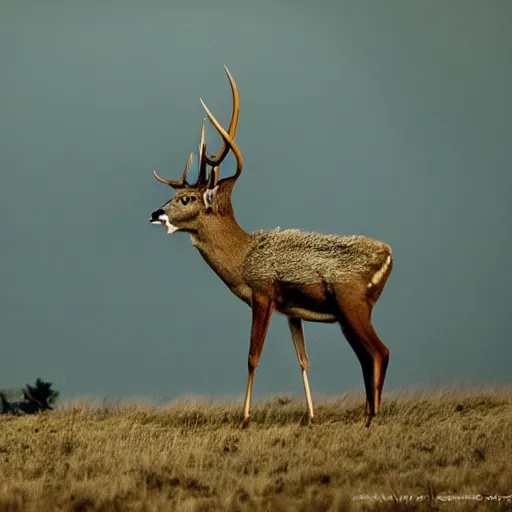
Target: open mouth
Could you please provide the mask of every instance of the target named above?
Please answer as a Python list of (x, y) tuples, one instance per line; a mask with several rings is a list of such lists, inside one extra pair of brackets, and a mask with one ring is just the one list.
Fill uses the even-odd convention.
[(161, 225), (166, 227), (167, 233), (167, 234), (171, 234), (177, 231), (178, 229), (177, 227), (171, 224), (167, 215), (163, 214), (158, 216), (158, 218), (151, 217), (150, 219), (150, 223), (154, 225)]

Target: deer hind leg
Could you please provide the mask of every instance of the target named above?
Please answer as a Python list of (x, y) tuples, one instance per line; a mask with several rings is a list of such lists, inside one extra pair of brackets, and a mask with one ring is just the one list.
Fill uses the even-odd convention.
[(372, 418), (379, 412), (382, 391), (389, 359), (389, 350), (378, 337), (371, 323), (371, 307), (364, 295), (354, 290), (340, 289), (335, 291), (340, 324), (344, 333), (360, 362), (362, 369), (366, 392), (366, 406), (367, 418), (366, 427), (370, 425)]
[(252, 394), (255, 371), (259, 363), (259, 359), (261, 354), (273, 309), (273, 303), (266, 297), (253, 294), (252, 299), (252, 323), (250, 349), (248, 359), (248, 377), (246, 394), (245, 398), (243, 414), (244, 418), (243, 423), (243, 429), (249, 425)]
[(295, 347), (298, 359), (302, 372), (303, 382), (306, 398), (309, 422), (311, 422), (314, 416), (312, 400), (308, 379), (309, 359), (308, 359), (302, 322), (301, 318), (288, 318), (289, 327), (291, 332), (292, 339)]
[(389, 350), (379, 338), (370, 320), (369, 319), (366, 325), (368, 337), (373, 340), (373, 344), (375, 351), (375, 356), (373, 362), (373, 372), (375, 395), (374, 415), (379, 412), (382, 393), (385, 378), (389, 361)]

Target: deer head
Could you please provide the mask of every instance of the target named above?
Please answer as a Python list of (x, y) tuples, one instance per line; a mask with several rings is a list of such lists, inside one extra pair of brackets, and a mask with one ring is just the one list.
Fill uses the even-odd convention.
[[(239, 113), (239, 95), (238, 90), (229, 70), (225, 67), (232, 91), (233, 101), (232, 115), (228, 131), (224, 129), (212, 114), (201, 99), (203, 107), (209, 119), (223, 139), (223, 146), (218, 153), (211, 155), (207, 154), (205, 138), (205, 120), (203, 120), (199, 147), (198, 176), (195, 183), (188, 183), (187, 176), (194, 156), (191, 152), (181, 180), (168, 180), (162, 178), (153, 170), (155, 178), (160, 182), (173, 188), (177, 192), (173, 198), (151, 214), (150, 221), (153, 224), (166, 226), (168, 235), (181, 230), (192, 234), (203, 231), (216, 217), (233, 216), (233, 212), (231, 204), (231, 194), (234, 184), (242, 172), (243, 162), (242, 154), (234, 141), (238, 123)], [(236, 155), (237, 169), (233, 176), (220, 179), (220, 166), (230, 150)], [(211, 167), (208, 175), (207, 171), (207, 165)]]

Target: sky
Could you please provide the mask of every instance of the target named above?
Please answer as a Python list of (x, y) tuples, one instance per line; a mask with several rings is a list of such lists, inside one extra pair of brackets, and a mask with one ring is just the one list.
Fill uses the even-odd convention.
[[(512, 3), (507, 0), (384, 1), (161, 1), (47, 2), (4, 0), (0, 4), (0, 387), (17, 387), (41, 377), (52, 382), (63, 398), (75, 397), (173, 399), (180, 396), (237, 397), (245, 393), (251, 310), (231, 293), (200, 257), (186, 234), (166, 235), (164, 229), (149, 225), (149, 215), (172, 196), (172, 191), (152, 178), (152, 168), (166, 178), (179, 179), (188, 156), (197, 146), (203, 115), (200, 96), (222, 123), (228, 124), (232, 99), (223, 66), (227, 64), (240, 90), (241, 106), (237, 141), (244, 155), (244, 171), (232, 193), (236, 218), (247, 231), (280, 227), (340, 234), (361, 234), (382, 240), (393, 247), (394, 269), (373, 314), (374, 327), (391, 352), (385, 389), (511, 382), (512, 345), (509, 331), (512, 238), (510, 193), (512, 189)], [(337, 324), (305, 324), (310, 364), (310, 382), (314, 395), (363, 391), (361, 368)], [(302, 379), (285, 317), (275, 314), (271, 324), (255, 380), (255, 397), (286, 393), (302, 396)], [(214, 152), (220, 140), (208, 126), (207, 145)], [(222, 167), (223, 176), (235, 171), (232, 158)]]

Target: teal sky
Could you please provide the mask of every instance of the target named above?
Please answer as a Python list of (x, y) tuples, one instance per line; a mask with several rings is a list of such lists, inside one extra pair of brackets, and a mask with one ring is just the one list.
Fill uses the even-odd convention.
[[(240, 395), (245, 391), (251, 311), (231, 293), (203, 261), (184, 234), (169, 235), (148, 223), (149, 214), (170, 198), (170, 190), (152, 178), (153, 167), (164, 177), (179, 178), (189, 152), (197, 147), (202, 117), (201, 96), (223, 124), (229, 121), (231, 96), (222, 65), (227, 64), (240, 89), (241, 114), (237, 140), (245, 158), (244, 172), (232, 196), (237, 219), (246, 230), (293, 227), (331, 233), (364, 234), (390, 243), (396, 260), (393, 272), (374, 312), (374, 326), (392, 352), (385, 389), (442, 384), (510, 382), (512, 347), (509, 331), (512, 238), (510, 194), (512, 190), (512, 1), (384, 1), (161, 1), (47, 2), (3, 0), (0, 4), (0, 327), (0, 387), (20, 386), (39, 377), (52, 381), (65, 398), (80, 396), (172, 398), (183, 394)], [(363, 386), (360, 365), (337, 325), (306, 324), (312, 390), (317, 393), (339, 393)], [(254, 385), (256, 396), (285, 392), (302, 394), (301, 376), (285, 318), (274, 315)], [(209, 128), (208, 145), (214, 151), (219, 140)], [(234, 169), (230, 160), (222, 174)]]

